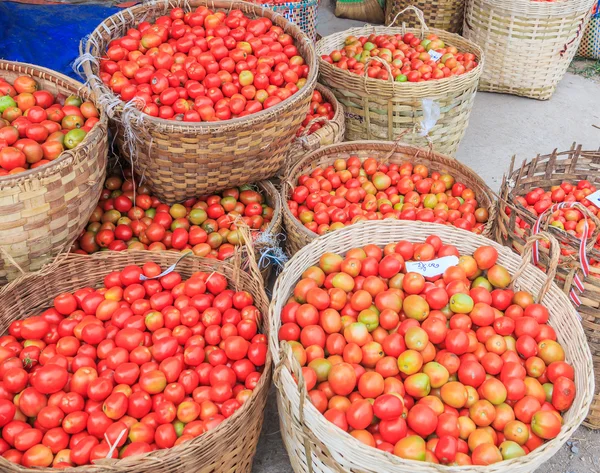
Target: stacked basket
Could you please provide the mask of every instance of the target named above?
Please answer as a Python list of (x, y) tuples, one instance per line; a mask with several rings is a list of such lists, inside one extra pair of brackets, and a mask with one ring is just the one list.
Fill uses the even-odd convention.
[(528, 0), (468, 0), (466, 8), (463, 33), (466, 38), (481, 46), (486, 55), (486, 63), (481, 79), (480, 87), (482, 91), (505, 93), (543, 100), (549, 99), (565, 73), (577, 50), (585, 29), (594, 0), (553, 1), (549, 2)]
[[(596, 186), (600, 186), (600, 151), (582, 151), (581, 146), (574, 146), (570, 150), (562, 152), (555, 151), (548, 155), (538, 156), (529, 162), (525, 162), (517, 168), (513, 159), (508, 173), (503, 180), (498, 216), (498, 240), (520, 252), (538, 219), (515, 200), (517, 196), (521, 196), (537, 187), (547, 189), (564, 181), (575, 182), (586, 179)], [(574, 294), (581, 302), (577, 309), (582, 319), (582, 324), (592, 352), (596, 375), (596, 381), (600, 384), (600, 268), (591, 266), (589, 276), (584, 279), (579, 258), (580, 240), (559, 229), (549, 226), (547, 218), (542, 226), (559, 240), (563, 253), (557, 272), (556, 283), (568, 294)], [(600, 249), (593, 248), (600, 231), (600, 220), (587, 212), (588, 219), (596, 225), (596, 229), (591, 237), (586, 250), (587, 257), (600, 262)], [(598, 389), (585, 425), (594, 428), (600, 428), (600, 393)], [(584, 290), (581, 292), (576, 288), (575, 279), (576, 274), (583, 279)], [(523, 229), (518, 226), (516, 220), (517, 216), (528, 224), (528, 229)], [(547, 266), (547, 259), (542, 252), (541, 262)], [(580, 209), (585, 213), (585, 208), (581, 205)]]
[[(323, 38), (316, 44), (317, 56), (321, 56), (343, 48), (345, 38), (351, 35), (359, 37), (374, 34), (403, 34), (408, 31), (422, 38), (429, 32), (436, 34), (446, 44), (475, 55), (479, 65), (465, 74), (432, 81), (399, 83), (394, 81), (390, 71), (388, 81), (361, 76), (336, 67), (323, 59), (319, 59), (320, 77), (322, 82), (332, 90), (344, 107), (346, 115), (346, 140), (394, 140), (408, 129), (414, 132), (402, 137), (404, 141), (417, 146), (426, 146), (431, 142), (437, 152), (454, 156), (467, 127), (480, 75), (484, 65), (484, 53), (478, 45), (459, 36), (442, 30), (427, 28), (421, 11), (413, 7), (407, 7), (419, 17), (420, 28), (408, 28), (377, 26), (368, 26), (346, 30)], [(431, 118), (433, 108), (439, 108), (439, 117), (433, 126), (425, 125)]]
[[(396, 26), (395, 17), (405, 8), (412, 5), (418, 8), (423, 12), (425, 20), (430, 27), (454, 33), (460, 34), (463, 24), (465, 4), (465, 0), (435, 0), (430, 2), (423, 0), (412, 1), (408, 0), (388, 0), (386, 3), (386, 24), (392, 26)], [(409, 14), (404, 21), (408, 26), (413, 27), (419, 26), (419, 18), (414, 14)]]
[[(95, 207), (101, 192), (106, 170), (108, 145), (106, 116), (100, 107), (101, 120), (75, 149), (64, 151), (56, 160), (43, 166), (13, 175), (0, 177), (0, 214), (2, 218), (0, 225), (0, 285), (17, 277), (20, 273), (38, 270), (60, 252), (66, 252), (82, 230)], [(96, 103), (95, 96), (80, 83), (53, 71), (33, 65), (0, 60), (0, 76), (10, 81), (22, 75), (31, 76), (44, 89), (54, 94), (79, 95)]]

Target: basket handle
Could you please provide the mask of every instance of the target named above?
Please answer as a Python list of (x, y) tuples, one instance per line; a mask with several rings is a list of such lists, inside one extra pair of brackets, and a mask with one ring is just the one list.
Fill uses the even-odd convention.
[(546, 280), (539, 293), (538, 294), (538, 303), (541, 303), (555, 278), (559, 262), (560, 252), (560, 245), (554, 236), (546, 232), (541, 232), (528, 238), (522, 253), (522, 260), (520, 266), (514, 274), (511, 281), (511, 287), (513, 286), (517, 279), (521, 276), (528, 266), (532, 257), (534, 245), (541, 241), (548, 241), (550, 244), (550, 252)]
[(298, 137), (299, 138), (304, 138), (308, 135), (310, 128), (313, 124), (320, 123), (327, 123), (330, 121), (328, 117), (323, 116), (319, 116), (314, 118), (307, 124)]
[(423, 37), (424, 35), (429, 29), (426, 23), (423, 12), (418, 8), (414, 6), (410, 5), (405, 8), (396, 14), (392, 21), (386, 27), (392, 27), (400, 15), (401, 15), (408, 11), (412, 11), (415, 15), (420, 24), (421, 32), (420, 36)]
[(363, 75), (365, 87), (366, 88), (367, 81), (369, 78), (367, 73), (368, 69), (368, 64), (373, 61), (380, 62), (384, 67), (388, 73), (388, 80), (393, 86), (394, 80), (391, 68), (387, 62), (381, 58), (376, 56), (369, 56), (365, 62), (364, 72)]

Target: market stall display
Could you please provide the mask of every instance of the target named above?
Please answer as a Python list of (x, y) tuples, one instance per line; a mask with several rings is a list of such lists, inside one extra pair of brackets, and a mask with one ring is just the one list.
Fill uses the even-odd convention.
[(594, 0), (554, 1), (514, 0), (467, 0), (463, 32), (466, 38), (481, 46), (486, 55), (486, 60), (479, 87), (481, 91), (504, 93), (542, 100), (550, 99), (576, 53), (586, 27)]
[[(330, 234), (306, 246), (291, 259), (277, 281), (270, 310), (270, 348), (273, 353), (282, 434), (295, 472), (360, 470), (365, 472), (442, 471), (438, 463), (452, 462), (438, 448), (458, 458), (463, 471), (483, 471), (480, 465), (489, 465), (484, 471), (532, 472), (553, 455), (586, 417), (593, 393), (592, 359), (576, 312), (563, 292), (552, 281), (553, 273), (547, 275), (501, 245), (459, 229), (424, 223), (384, 221), (357, 224)], [(563, 374), (575, 381), (574, 403), (556, 403), (538, 380), (556, 380), (557, 361)], [(430, 263), (436, 248), (445, 256), (460, 255), (460, 268), (449, 267), (442, 278)], [(318, 314), (316, 324), (304, 325), (312, 319), (310, 304), (325, 305), (325, 300), (339, 307), (344, 317), (336, 323), (335, 310)], [(393, 380), (379, 384), (376, 373), (394, 368), (405, 373), (403, 391)], [(462, 442), (423, 441), (436, 428), (450, 429)], [(401, 313), (390, 307), (401, 303), (405, 317), (397, 334), (390, 334), (383, 326)], [(434, 327), (445, 328), (445, 351), (437, 353), (432, 341), (425, 343), (424, 336), (442, 336)], [(498, 450), (494, 445), (493, 422), (504, 423), (505, 444)], [(389, 424), (378, 429), (379, 448), (368, 426), (376, 408), (378, 418)], [(393, 398), (402, 399), (410, 433), (406, 431), (403, 416), (386, 418), (396, 404)], [(412, 345), (395, 363), (387, 363), (381, 353)], [(344, 341), (348, 341), (340, 354), (321, 362), (324, 347), (337, 353)], [(504, 323), (495, 324), (495, 312), (482, 309), (489, 304), (504, 313)], [(438, 416), (457, 414), (458, 425), (440, 423)], [(422, 271), (434, 271), (439, 282), (426, 284)], [(346, 362), (349, 358), (375, 368), (374, 372)], [(380, 400), (370, 390), (399, 394)], [(501, 405), (509, 396), (517, 401), (513, 410)], [(443, 373), (458, 372), (458, 381), (449, 382)], [(565, 409), (562, 427), (553, 411)], [(526, 358), (537, 355), (522, 368), (517, 353)], [(442, 292), (449, 297), (450, 309), (441, 305)], [(471, 274), (468, 286), (459, 289), (465, 274)], [(515, 338), (496, 335), (497, 328), (501, 333), (515, 331)], [(342, 418), (354, 429), (349, 434), (344, 432)], [(374, 294), (375, 308), (368, 309), (367, 300)], [(476, 277), (481, 268), (487, 268), (487, 278)], [(419, 365), (420, 358), (434, 363), (426, 368)], [(450, 329), (437, 319), (450, 317)], [(359, 394), (350, 394), (354, 388), (359, 375)], [(517, 389), (518, 381), (508, 381), (516, 377), (527, 385)], [(363, 402), (362, 398), (375, 397), (374, 405)], [(510, 325), (511, 315), (521, 321)], [(559, 393), (572, 395), (573, 387)], [(476, 315), (473, 297), (479, 301)], [(477, 365), (487, 366), (482, 375)], [(517, 421), (510, 424), (512, 411)], [(431, 464), (406, 460), (426, 460)], [(430, 290), (419, 296), (428, 284)], [(303, 327), (294, 333), (296, 323)], [(461, 383), (466, 391), (459, 395)], [(305, 303), (295, 308), (294, 301)], [(346, 411), (340, 417), (335, 410)], [(343, 397), (350, 395), (350, 405)]]
[[(208, 2), (198, 0), (190, 2), (153, 2), (131, 8), (108, 19), (92, 33), (87, 41), (83, 63), (86, 76), (97, 93), (110, 104), (110, 114), (117, 126), (117, 141), (124, 157), (132, 159), (154, 193), (165, 202), (174, 203), (194, 196), (265, 179), (274, 175), (282, 165), (286, 153), (308, 109), (317, 76), (316, 60), (313, 45), (301, 30), (270, 9), (248, 3), (225, 0)], [(135, 75), (146, 74), (151, 84), (144, 83), (147, 92), (131, 89), (130, 96), (122, 96), (130, 90), (127, 76), (114, 61), (129, 53), (128, 47), (139, 51), (140, 47), (160, 47), (170, 34), (185, 52), (180, 56), (183, 62), (192, 49), (202, 56), (200, 61), (192, 62), (186, 71), (182, 64), (162, 64), (163, 55), (158, 52), (155, 58), (139, 52), (137, 62), (126, 61)], [(121, 99), (133, 99), (136, 94), (146, 97), (169, 92), (167, 102), (174, 105), (156, 110), (154, 103), (146, 105), (145, 111), (159, 116), (154, 116), (137, 109), (136, 102), (125, 103)], [(183, 111), (190, 104), (178, 101), (178, 92), (173, 89), (183, 81), (188, 97), (194, 97), (194, 106), (175, 119), (175, 104), (180, 103)], [(207, 47), (206, 28), (225, 34), (231, 27), (235, 29), (238, 41), (232, 37), (227, 46), (221, 38), (212, 38), (210, 50), (203, 52), (202, 47)], [(186, 32), (185, 20), (199, 30), (199, 37), (177, 36)], [(180, 16), (188, 6), (196, 9), (183, 17), (184, 24), (177, 23), (168, 15)], [(147, 22), (156, 22), (160, 25), (148, 26), (152, 32), (142, 36), (139, 26), (145, 31)], [(271, 59), (258, 65), (257, 55), (268, 54)], [(99, 60), (106, 54), (110, 56), (114, 49), (117, 55), (110, 61)], [(238, 62), (228, 56), (230, 48), (238, 53)], [(154, 71), (169, 66), (171, 75)], [(267, 77), (276, 62), (284, 64)], [(271, 52), (268, 45), (278, 42), (281, 46)], [(241, 89), (234, 83), (233, 72), (239, 70), (237, 80)], [(256, 75), (252, 72), (248, 61), (256, 63)], [(206, 173), (198, 174), (196, 169), (205, 169)], [(85, 62), (85, 57), (98, 59)], [(122, 38), (127, 30), (130, 34)]]
[[(403, 141), (419, 146), (433, 144), (436, 151), (452, 156), (456, 153), (467, 126), (484, 60), (483, 52), (478, 45), (457, 35), (436, 29), (428, 29), (420, 10), (410, 7), (404, 10), (415, 12), (420, 20), (420, 28), (407, 28), (376, 26), (366, 26), (347, 30), (324, 37), (316, 44), (321, 82), (332, 90), (344, 107), (346, 115), (346, 140), (394, 140), (409, 130), (403, 137)], [(415, 50), (422, 45), (428, 52)], [(353, 53), (361, 56), (352, 57)]]
[[(287, 232), (286, 251), (292, 255), (322, 234), (339, 229), (362, 220), (380, 220), (384, 218), (407, 220), (421, 220), (454, 225), (489, 236), (493, 234), (496, 206), (491, 190), (473, 171), (456, 160), (438, 153), (398, 143), (367, 141), (358, 141), (324, 147), (310, 154), (296, 164), (284, 178), (281, 192), (284, 224)], [(329, 188), (335, 189), (335, 196), (326, 197)], [(361, 171), (365, 175), (362, 182), (356, 179)]]
[[(80, 83), (54, 71), (27, 64), (0, 60), (0, 77), (7, 82), (0, 83), (3, 119), (0, 123), (0, 160), (6, 164), (3, 157), (10, 156), (19, 160), (6, 175), (0, 175), (0, 213), (3, 217), (0, 243), (0, 285), (25, 272), (37, 270), (59, 253), (67, 250), (80, 233), (95, 206), (101, 191), (106, 170), (107, 150), (107, 119), (95, 96)], [(81, 106), (76, 106), (76, 95), (87, 101), (84, 111), (95, 124), (85, 127)], [(73, 105), (51, 106), (57, 96), (61, 101), (71, 100)], [(20, 93), (11, 98), (11, 86), (16, 82)], [(88, 114), (99, 110), (101, 115), (97, 119)], [(62, 128), (71, 128), (75, 128), (63, 137)], [(29, 111), (27, 117), (16, 117), (24, 112), (20, 107)], [(48, 139), (50, 130), (54, 130), (55, 140)], [(88, 130), (77, 129), (77, 125), (82, 125)], [(74, 114), (67, 116), (63, 110)]]
[[(237, 471), (250, 473), (270, 382), (271, 359), (266, 343), (268, 301), (259, 274), (241, 271), (239, 265), (191, 257), (181, 260), (178, 254), (139, 251), (124, 253), (108, 252), (89, 256), (65, 255), (38, 274), (27, 275), (0, 290), (1, 329), (18, 341), (27, 336), (31, 343), (21, 351), (21, 358), (5, 358), (8, 348), (2, 347), (3, 368), (13, 384), (8, 387), (5, 373), (3, 390), (18, 389), (19, 378), (11, 374), (31, 370), (30, 385), (19, 396), (19, 411), (38, 418), (24, 435), (21, 419), (12, 421), (9, 429), (5, 414), (11, 402), (2, 397), (3, 444), (10, 441), (11, 449), (0, 458), (1, 470), (13, 473), (31, 471), (27, 467), (40, 466), (36, 471), (48, 472), (67, 467), (75, 472), (93, 471), (138, 472), (142, 471), (177, 472)], [(67, 382), (67, 368), (74, 372), (66, 392), (56, 389)], [(169, 306), (175, 297), (180, 310)], [(45, 345), (33, 339), (43, 337), (49, 344)], [(174, 272), (162, 272), (176, 264)], [(223, 361), (236, 360), (228, 368)], [(57, 419), (62, 419), (62, 426), (55, 427)], [(181, 349), (182, 359), (174, 354)], [(67, 364), (67, 355), (74, 359)]]
[[(529, 162), (524, 161), (521, 166), (516, 166), (514, 158), (502, 184), (498, 215), (498, 240), (521, 253), (525, 242), (537, 227), (553, 234), (561, 244), (561, 257), (557, 272), (556, 283), (569, 295), (576, 306), (594, 358), (597, 382), (600, 382), (600, 280), (600, 221), (598, 217), (598, 207), (587, 198), (600, 188), (598, 173), (600, 166), (600, 151), (584, 151), (580, 145), (574, 145), (570, 150), (538, 156)], [(600, 393), (598, 387), (586, 425), (600, 429)], [(540, 256), (540, 262), (547, 266), (547, 260), (543, 252)], [(586, 238), (582, 246), (582, 235)]]

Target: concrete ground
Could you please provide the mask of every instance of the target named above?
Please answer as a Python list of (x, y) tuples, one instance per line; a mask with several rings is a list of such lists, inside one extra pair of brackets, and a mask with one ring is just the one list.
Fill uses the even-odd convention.
[[(598, 149), (600, 145), (600, 130), (592, 125), (600, 126), (600, 83), (567, 72), (551, 100), (543, 102), (506, 95), (483, 93), (478, 93), (468, 129), (458, 151), (457, 158), (480, 174), (492, 188), (498, 190), (504, 172), (508, 170), (511, 157), (516, 154), (520, 160), (533, 158), (537, 154), (549, 153), (554, 149), (567, 150), (573, 142), (581, 143), (586, 149)], [(536, 473), (600, 473), (600, 432), (581, 427), (563, 449), (539, 469)], [(265, 421), (252, 473), (282, 473), (292, 471), (281, 439), (274, 392), (271, 393), (265, 414)], [(339, 19), (334, 16), (333, 0), (322, 0), (319, 13), (318, 31), (322, 36), (365, 24), (360, 22)]]

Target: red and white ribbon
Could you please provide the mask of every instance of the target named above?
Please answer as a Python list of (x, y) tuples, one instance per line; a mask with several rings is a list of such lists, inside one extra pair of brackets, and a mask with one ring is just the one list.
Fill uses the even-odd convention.
[[(586, 251), (589, 227), (587, 218), (584, 215), (584, 226), (579, 248), (579, 259), (584, 279), (589, 275), (589, 262)], [(548, 213), (552, 214), (558, 210), (566, 208), (573, 208), (582, 205), (577, 202), (562, 202), (554, 205), (545, 210), (538, 218), (532, 230), (532, 234), (534, 235), (540, 232), (541, 224), (545, 217)], [(574, 283), (579, 293), (583, 293), (584, 287), (582, 279), (576, 271), (574, 278)], [(572, 301), (577, 307), (582, 304), (580, 298), (575, 289), (571, 289), (569, 294)], [(537, 265), (539, 261), (539, 242), (535, 240), (533, 247), (533, 262)]]

